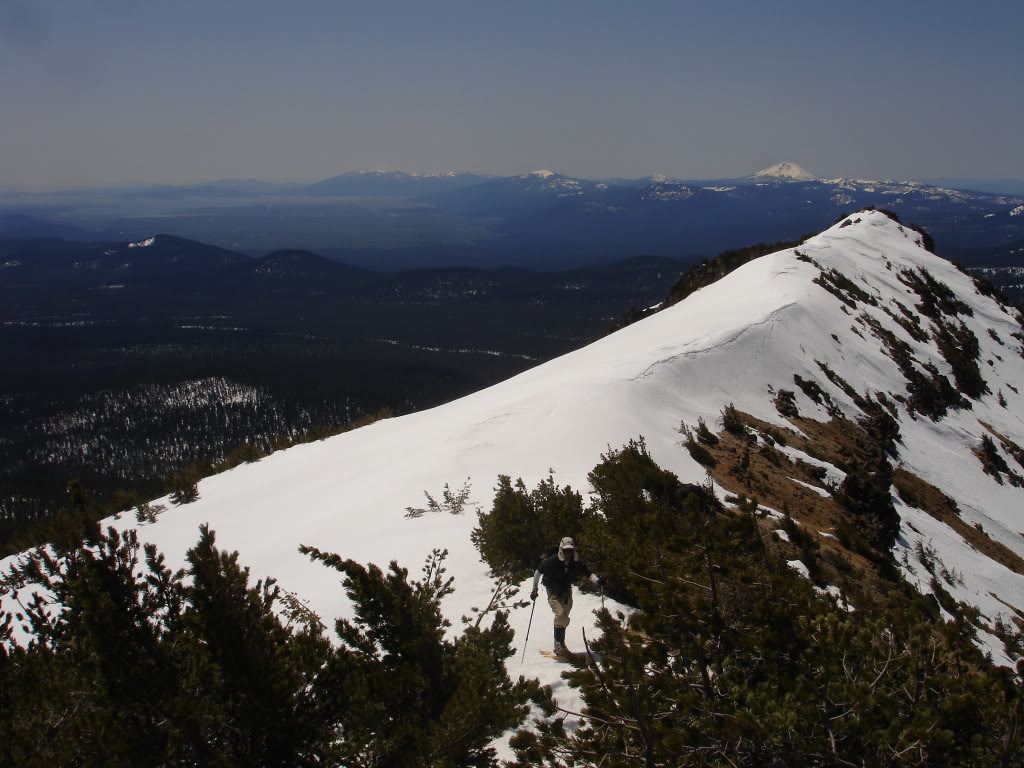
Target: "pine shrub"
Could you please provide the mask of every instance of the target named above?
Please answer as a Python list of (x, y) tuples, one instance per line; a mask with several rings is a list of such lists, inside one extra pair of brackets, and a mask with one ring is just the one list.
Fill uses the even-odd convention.
[(720, 418), (720, 424), (724, 430), (734, 435), (744, 437), (748, 436), (746, 425), (743, 420), (742, 416), (731, 402), (723, 408)]
[[(153, 546), (141, 547), (135, 532), (102, 531), (93, 523), (81, 542), (38, 549), (4, 580), (4, 588), (35, 582), (41, 589), (16, 617), (7, 612), (0, 619), (0, 753), (5, 765), (32, 767), (71, 765), (152, 766), (175, 765), (318, 766), (354, 765), (496, 767), (493, 739), (524, 721), (529, 698), (540, 699), (537, 683), (511, 680), (504, 669), (513, 634), (504, 611), (495, 612), (489, 626), (475, 625), (451, 637), (439, 603), (454, 588), (443, 567), (445, 552), (434, 551), (417, 582), (394, 562), (387, 573), (309, 547), (310, 557), (340, 571), (355, 615), (336, 624), (337, 644), (326, 638), (323, 623), (306, 605), (268, 579), (252, 583), (237, 554), (221, 552), (206, 526), (186, 556), (187, 568), (173, 573)], [(32, 641), (24, 646), (9, 643), (15, 621)], [(52, 611), (51, 599), (64, 610)]]
[(188, 470), (177, 473), (172, 473), (168, 479), (168, 484), (170, 488), (169, 498), (171, 502), (177, 505), (181, 505), (191, 503), (199, 499), (198, 478), (197, 474)]
[(780, 389), (776, 395), (774, 402), (775, 407), (779, 414), (788, 418), (795, 418), (799, 416), (799, 411), (796, 403), (794, 391), (784, 389)]
[(503, 475), (499, 478), (491, 510), (478, 512), (478, 524), (471, 534), (471, 539), (494, 576), (506, 575), (515, 583), (530, 574), (564, 535), (576, 537), (582, 526), (585, 515), (581, 495), (567, 486), (561, 488), (556, 484), (552, 475), (541, 481), (534, 490), (528, 491), (521, 478), (513, 484), (509, 476)]
[[(846, 765), (889, 766), (896, 754), (912, 765), (1017, 765), (1021, 761), (1018, 699), (1021, 689), (1011, 670), (995, 667), (972, 645), (974, 615), (953, 601), (954, 622), (940, 621), (933, 600), (897, 588), (876, 596), (860, 592), (854, 613), (815, 593), (808, 581), (761, 552), (755, 516), (724, 510), (701, 489), (685, 485), (656, 466), (639, 446), (631, 445), (605, 455), (590, 477), (596, 493), (589, 534), (594, 548), (636, 610), (628, 617), (602, 610), (598, 615), (600, 634), (586, 641), (597, 662), (565, 674), (585, 701), (580, 725), (569, 730), (559, 718), (537, 720), (537, 729), (519, 732), (512, 741), (519, 766), (548, 765), (617, 768), (639, 765)], [(802, 556), (818, 561), (810, 543)]]
[(719, 443), (718, 437), (711, 432), (704, 420), (703, 417), (698, 417), (698, 422), (696, 430), (696, 436), (699, 442), (705, 445), (714, 446)]
[(839, 503), (852, 514), (855, 522), (871, 544), (881, 553), (890, 551), (899, 532), (900, 518), (892, 503), (891, 490), (893, 483), (893, 469), (883, 454), (862, 462), (856, 462), (849, 466), (846, 476), (834, 496)]
[[(680, 431), (684, 436), (683, 445), (694, 460), (704, 466), (712, 468), (717, 465), (717, 461), (713, 455), (705, 446), (705, 441), (698, 440), (699, 438), (689, 426), (684, 423), (680, 427)], [(714, 439), (714, 443), (717, 444), (718, 440), (708, 429), (708, 433)]]

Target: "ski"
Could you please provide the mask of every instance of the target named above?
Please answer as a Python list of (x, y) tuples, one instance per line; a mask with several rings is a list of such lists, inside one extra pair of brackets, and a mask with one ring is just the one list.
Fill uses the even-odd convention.
[(557, 653), (552, 650), (539, 649), (539, 654), (545, 657), (556, 661), (560, 661), (568, 663), (584, 663), (586, 658), (586, 654), (571, 652)]

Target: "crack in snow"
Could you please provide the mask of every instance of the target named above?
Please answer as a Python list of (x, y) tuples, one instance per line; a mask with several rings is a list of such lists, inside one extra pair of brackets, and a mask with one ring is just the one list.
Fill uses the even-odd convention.
[(776, 318), (787, 309), (797, 306), (797, 302), (790, 302), (770, 312), (764, 319), (740, 328), (723, 340), (718, 343), (708, 347), (680, 352), (654, 362), (630, 380), (637, 381), (648, 377), (654, 373), (656, 369), (681, 358), (693, 357), (702, 354), (715, 351), (735, 342), (747, 332), (761, 326), (773, 324)]

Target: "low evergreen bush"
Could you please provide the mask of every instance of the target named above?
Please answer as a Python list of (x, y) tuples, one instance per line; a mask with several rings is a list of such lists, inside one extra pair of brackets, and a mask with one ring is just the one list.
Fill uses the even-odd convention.
[[(1021, 683), (1012, 670), (994, 666), (972, 643), (977, 614), (957, 604), (942, 587), (944, 605), (953, 621), (943, 622), (933, 600), (895, 586), (876, 594), (858, 591), (852, 613), (832, 597), (816, 594), (811, 583), (762, 548), (755, 515), (725, 510), (704, 489), (688, 486), (655, 465), (638, 444), (605, 455), (590, 477), (597, 493), (588, 532), (592, 550), (637, 611), (629, 615), (599, 611), (599, 634), (587, 637), (587, 646), (598, 661), (566, 674), (583, 698), (581, 725), (569, 730), (560, 719), (539, 718), (531, 730), (520, 730), (512, 741), (519, 767), (542, 765), (623, 768), (635, 766), (869, 766), (914, 765), (997, 766), (1021, 764)], [(792, 531), (805, 542), (800, 554), (815, 571), (821, 566), (811, 536), (802, 537), (794, 522)], [(856, 546), (862, 537), (856, 528), (837, 526), (838, 536)], [(1020, 632), (1002, 624), (1007, 649), (1020, 648)]]
[(528, 491), (521, 478), (513, 484), (509, 476), (501, 475), (498, 479), (492, 509), (478, 511), (478, 524), (470, 536), (494, 576), (506, 576), (513, 582), (518, 582), (533, 572), (539, 563), (564, 536), (576, 537), (585, 517), (581, 495), (567, 486), (561, 488), (556, 484), (552, 475), (541, 481), (533, 491)]
[[(187, 568), (173, 573), (153, 546), (141, 547), (134, 532), (103, 531), (88, 523), (78, 544), (39, 549), (5, 580), (4, 588), (34, 583), (43, 589), (18, 615), (4, 614), (0, 628), (0, 761), (16, 767), (221, 765), (270, 766), (497, 766), (492, 740), (524, 720), (530, 698), (541, 701), (537, 683), (508, 678), (503, 662), (513, 654), (506, 612), (494, 612), (490, 626), (473, 626), (450, 638), (439, 601), (454, 588), (443, 567), (445, 552), (433, 552), (417, 582), (394, 562), (387, 572), (311, 548), (303, 548), (312, 558), (340, 571), (354, 617), (336, 622), (337, 646), (328, 639), (319, 617), (269, 579), (251, 583), (236, 554), (219, 551), (213, 533), (203, 526), (198, 543), (187, 553)], [(22, 625), (31, 642), (20, 646), (11, 642), (13, 624)], [(65, 610), (51, 611), (50, 599)]]

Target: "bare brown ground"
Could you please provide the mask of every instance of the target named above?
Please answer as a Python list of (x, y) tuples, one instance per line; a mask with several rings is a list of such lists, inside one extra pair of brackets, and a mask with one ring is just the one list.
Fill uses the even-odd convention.
[(926, 512), (933, 517), (951, 527), (974, 549), (1019, 574), (1024, 575), (1024, 559), (1000, 543), (994, 540), (980, 528), (969, 524), (959, 517), (959, 511), (955, 503), (939, 489), (913, 474), (901, 468), (897, 468), (894, 473), (894, 483), (904, 501)]
[[(834, 537), (837, 523), (847, 515), (831, 496), (824, 496), (800, 484), (797, 480), (829, 492), (811, 463), (795, 461), (769, 445), (759, 445), (751, 440), (722, 431), (717, 446), (706, 446), (718, 463), (709, 471), (716, 482), (733, 494), (757, 500), (760, 504), (790, 515), (814, 539), (820, 548), (819, 557), (825, 563), (843, 563), (848, 576), (856, 579), (875, 578), (875, 568), (862, 556), (847, 549)], [(848, 428), (837, 420), (825, 423), (799, 417), (790, 420), (804, 435), (791, 428), (778, 428), (745, 413), (740, 413), (747, 426), (777, 442), (783, 442), (821, 461), (845, 463), (860, 456), (864, 451)], [(792, 559), (798, 555), (797, 547), (772, 537), (770, 532), (781, 527), (779, 521), (768, 519), (761, 521), (769, 551)], [(830, 579), (847, 581), (837, 573), (828, 573)], [(742, 468), (746, 452), (747, 469)]]
[[(798, 416), (787, 419), (793, 427), (781, 428), (741, 412), (742, 420), (762, 437), (761, 443), (724, 431), (718, 433), (718, 446), (705, 446), (717, 462), (709, 470), (713, 479), (732, 494), (758, 500), (760, 504), (788, 514), (817, 540), (828, 577), (847, 582), (851, 579), (866, 579), (865, 588), (878, 577), (876, 566), (862, 555), (847, 548), (837, 539), (822, 534), (834, 534), (843, 523), (852, 523), (849, 513), (830, 496), (826, 497), (800, 484), (798, 480), (828, 492), (819, 470), (809, 462), (795, 461), (764, 442), (782, 442), (814, 458), (842, 469), (852, 463), (867, 460), (876, 449), (865, 431), (856, 423), (838, 417), (825, 422)], [(949, 526), (974, 549), (1017, 573), (1024, 575), (1024, 559), (992, 538), (979, 527), (972, 526), (961, 519), (955, 503), (939, 489), (905, 469), (895, 468), (894, 481), (902, 499)], [(761, 522), (769, 549), (790, 559), (796, 556), (797, 547), (771, 537), (770, 532), (780, 527), (778, 521), (768, 519)], [(830, 565), (840, 564), (845, 578)], [(1001, 441), (1006, 438), (993, 432)]]
[(1024, 630), (1024, 611), (1003, 599), (998, 595), (992, 592), (989, 592), (990, 596), (1010, 609), (1013, 613), (1011, 619), (1018, 629)]

